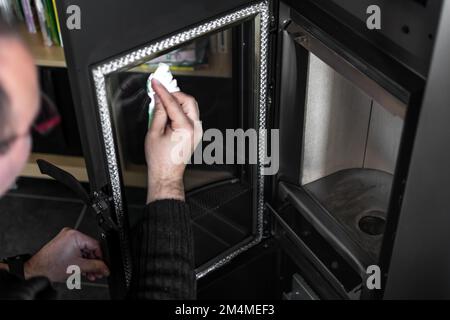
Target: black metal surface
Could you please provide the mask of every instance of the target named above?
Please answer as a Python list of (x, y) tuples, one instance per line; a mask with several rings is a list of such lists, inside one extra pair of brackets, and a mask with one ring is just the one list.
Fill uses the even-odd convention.
[(297, 44), (303, 47), (321, 60), (345, 78), (356, 85), (369, 96), (387, 109), (393, 114), (404, 118), (409, 97), (409, 92), (393, 79), (389, 78), (380, 70), (370, 64), (365, 62), (365, 57), (352, 54), (351, 50), (330, 38), (315, 27), (303, 20), (304, 26), (293, 21), (286, 25), (286, 30), (295, 42)]
[(367, 266), (373, 264), (374, 262), (370, 255), (357, 243), (355, 242), (342, 225), (338, 223), (334, 217), (319, 203), (315, 200), (311, 194), (301, 187), (284, 183), (280, 183), (279, 196), (280, 201), (290, 203), (306, 220), (346, 261), (361, 277), (365, 276)]
[(294, 274), (292, 278), (292, 291), (288, 293), (285, 294), (286, 301), (287, 300), (318, 300), (318, 296), (317, 295), (314, 291), (299, 274)]
[(278, 259), (278, 249), (276, 241), (267, 241), (258, 245), (241, 255), (219, 270), (206, 276), (198, 281), (197, 300), (220, 300), (232, 298), (234, 300), (277, 299), (281, 299), (281, 291), (279, 278)]
[[(74, 120), (76, 116), (72, 96), (67, 69), (63, 68), (58, 68), (40, 67), (39, 70), (41, 91), (54, 103), (61, 118), (61, 123), (55, 127), (49, 132), (42, 134), (33, 129), (32, 133), (33, 143), (33, 153), (38, 153), (53, 154), (75, 156), (79, 157), (82, 156), (80, 136), (77, 124)], [(41, 97), (44, 100), (40, 103), (45, 103), (45, 100)]]
[(306, 1), (299, 7), (299, 10), (290, 10), (290, 18), (294, 23), (306, 31), (321, 43), (337, 54), (355, 68), (371, 79), (388, 92), (406, 104), (409, 101), (411, 93), (421, 89), (424, 84), (424, 80), (413, 72), (378, 48), (358, 34), (323, 11)]
[(36, 160), (41, 173), (50, 177), (54, 179), (75, 193), (86, 205), (90, 205), (91, 201), (89, 196), (87, 192), (83, 186), (74, 176), (67, 172), (44, 160)]
[(373, 261), (377, 261), (380, 253), (384, 228), (384, 222), (386, 218), (392, 182), (392, 175), (378, 170), (362, 169), (352, 169), (340, 171), (304, 186), (337, 221), (338, 223), (342, 225), (351, 238), (366, 252), (370, 255)]
[[(357, 33), (376, 47), (423, 77), (427, 76), (439, 18), (442, 0), (423, 1), (403, 0), (318, 0), (305, 1), (284, 0), (300, 12), (303, 10), (303, 3), (309, 2), (319, 7), (335, 18), (341, 24), (348, 26), (353, 32)], [(381, 29), (372, 31), (367, 28), (366, 21), (369, 16), (366, 11), (370, 5), (379, 5), (381, 12)]]
[(277, 64), (277, 68), (279, 72), (277, 81), (278, 93), (276, 100), (277, 108), (278, 127), (280, 131), (280, 166), (278, 174), (278, 179), (291, 183), (297, 183), (300, 176), (300, 165), (302, 158), (302, 148), (303, 130), (299, 130), (299, 124), (303, 124), (306, 96), (307, 69), (309, 60), (307, 51), (298, 46), (284, 29), (282, 25), (284, 21), (289, 17), (285, 7), (281, 5), (280, 12), (279, 53)]
[(387, 276), (385, 287), (384, 298), (389, 299), (450, 299), (450, 276), (450, 234), (448, 226), (450, 225), (449, 205), (450, 183), (450, 152), (448, 147), (450, 142), (449, 110), (450, 92), (447, 87), (450, 82), (450, 63), (448, 58), (450, 54), (450, 39), (447, 34), (450, 27), (450, 2), (445, 0), (428, 82), (426, 90), (412, 156), (411, 164), (402, 205), (400, 218), (393, 248), (390, 264), (385, 261), (382, 267)]
[(266, 205), (273, 216), (273, 233), (281, 248), (290, 255), (299, 269), (307, 268), (306, 276), (314, 278), (314, 286), (320, 288), (319, 291), (324, 296), (334, 295), (348, 300), (348, 294), (346, 289), (342, 283), (328, 265), (331, 261), (342, 260), (330, 246), (324, 250), (324, 245), (319, 252), (315, 251), (304, 241), (304, 236), (309, 237), (312, 231), (303, 223), (301, 215), (290, 207), (280, 209), (280, 213), (276, 212), (270, 205)]

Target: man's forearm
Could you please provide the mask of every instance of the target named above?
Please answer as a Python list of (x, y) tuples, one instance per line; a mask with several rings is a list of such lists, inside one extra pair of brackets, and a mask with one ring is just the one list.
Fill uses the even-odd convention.
[(152, 177), (150, 173), (148, 176), (148, 181), (149, 181), (148, 185), (147, 204), (160, 200), (164, 200), (169, 199), (183, 201), (185, 200), (184, 185), (182, 179), (175, 179), (171, 181), (167, 180), (166, 181)]

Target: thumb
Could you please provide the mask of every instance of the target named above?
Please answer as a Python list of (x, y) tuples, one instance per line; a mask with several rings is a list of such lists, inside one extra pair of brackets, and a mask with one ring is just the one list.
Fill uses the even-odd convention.
[(164, 134), (168, 119), (168, 116), (163, 104), (162, 103), (161, 99), (159, 98), (157, 94), (154, 95), (155, 103), (155, 109), (153, 113), (153, 119), (151, 119), (150, 132), (155, 133), (162, 134), (160, 135)]
[(90, 273), (101, 274), (105, 276), (109, 276), (110, 272), (108, 267), (106, 265), (102, 260), (92, 259), (83, 259), (79, 262), (79, 266), (81, 270), (81, 272), (86, 273)]

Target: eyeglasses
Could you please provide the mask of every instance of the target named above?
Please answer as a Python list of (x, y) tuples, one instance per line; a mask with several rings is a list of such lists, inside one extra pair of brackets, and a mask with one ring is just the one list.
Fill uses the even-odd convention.
[[(39, 113), (34, 122), (30, 130), (34, 130), (36, 132), (41, 135), (47, 135), (56, 127), (61, 123), (61, 117), (55, 104), (45, 93), (41, 91), (41, 104)], [(24, 135), (14, 135), (1, 141), (0, 142), (0, 156), (7, 152), (14, 141), (23, 136)]]

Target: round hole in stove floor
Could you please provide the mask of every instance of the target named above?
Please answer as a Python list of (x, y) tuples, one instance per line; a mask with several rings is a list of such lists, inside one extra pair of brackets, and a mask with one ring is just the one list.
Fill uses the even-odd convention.
[[(364, 216), (360, 219), (358, 224), (361, 231), (369, 235), (374, 236), (382, 235), (384, 232), (386, 222), (385, 219), (374, 214), (375, 212), (371, 215), (369, 212), (369, 215)], [(384, 214), (380, 212), (379, 212), (379, 214)]]

